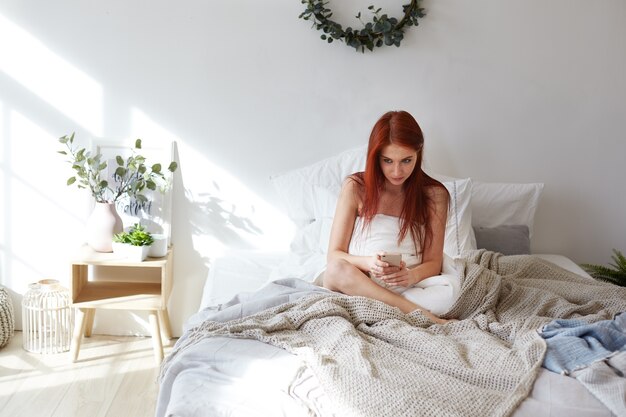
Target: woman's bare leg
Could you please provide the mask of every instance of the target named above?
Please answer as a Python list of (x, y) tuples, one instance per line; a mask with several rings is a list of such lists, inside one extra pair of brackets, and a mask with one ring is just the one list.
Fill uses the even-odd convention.
[(345, 260), (330, 261), (325, 272), (323, 282), (324, 287), (330, 290), (337, 291), (349, 295), (355, 295), (375, 299), (384, 302), (389, 305), (396, 307), (406, 314), (416, 310), (419, 310), (433, 322), (441, 324), (448, 321), (444, 319), (441, 319), (420, 306), (412, 302), (398, 294), (383, 287), (374, 282), (365, 274), (353, 265)]

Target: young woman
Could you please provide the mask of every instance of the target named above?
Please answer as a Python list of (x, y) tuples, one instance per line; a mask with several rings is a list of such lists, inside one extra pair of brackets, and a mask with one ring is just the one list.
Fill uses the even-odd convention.
[[(423, 134), (418, 124), (410, 114), (404, 111), (393, 111), (385, 114), (377, 121), (372, 130), (369, 141), (365, 171), (353, 174), (344, 181), (338, 202), (330, 236), (327, 268), (323, 277), (324, 287), (350, 295), (357, 295), (377, 299), (408, 313), (418, 309), (436, 323), (446, 322), (410, 300), (410, 288), (424, 279), (440, 274), (442, 269), (444, 238), (449, 198), (447, 190), (442, 184), (425, 174), (421, 167), (423, 146)], [(385, 253), (402, 253), (402, 261), (399, 266), (393, 266), (381, 259)]]

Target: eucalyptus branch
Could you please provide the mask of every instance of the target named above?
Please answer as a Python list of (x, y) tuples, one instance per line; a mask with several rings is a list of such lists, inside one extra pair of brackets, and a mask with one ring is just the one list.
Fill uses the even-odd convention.
[[(118, 155), (115, 159), (118, 165), (113, 175), (114, 183), (110, 184), (105, 180), (101, 179), (101, 174), (106, 172), (107, 162), (101, 160), (103, 156), (99, 153), (93, 156), (84, 148), (73, 148), (74, 134), (59, 138), (59, 142), (64, 143), (67, 149), (57, 152), (70, 157), (67, 162), (71, 164), (76, 174), (67, 180), (67, 185), (76, 184), (80, 188), (88, 188), (97, 202), (103, 202), (114, 203), (126, 196), (142, 201), (148, 200), (143, 194), (144, 189), (156, 190), (156, 182), (161, 181), (165, 186), (159, 187), (159, 191), (165, 192), (169, 183), (161, 169), (161, 164), (156, 163), (149, 168), (145, 165), (146, 158), (138, 154), (137, 150), (141, 149), (141, 139), (136, 140), (131, 156), (125, 159)], [(176, 171), (178, 164), (173, 160), (168, 167), (169, 174)]]

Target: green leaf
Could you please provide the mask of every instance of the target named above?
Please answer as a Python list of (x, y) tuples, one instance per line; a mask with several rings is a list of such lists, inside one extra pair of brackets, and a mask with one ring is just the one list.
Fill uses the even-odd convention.
[(141, 139), (136, 139), (135, 144), (135, 148), (137, 149), (141, 149), (141, 143), (142, 143)]
[(122, 167), (118, 167), (115, 171), (115, 175), (119, 177), (124, 177), (127, 173), (128, 172), (126, 168)]
[(610, 268), (602, 265), (588, 264), (581, 264), (580, 266), (593, 277), (599, 280), (626, 287), (626, 259), (620, 252), (613, 248), (612, 260), (615, 262), (609, 264)]
[(76, 182), (76, 178), (74, 177), (70, 177), (69, 179), (68, 177), (68, 181), (67, 179), (66, 185), (69, 185), (67, 186), (74, 184)]
[(178, 166), (177, 162), (173, 161), (173, 163), (172, 161), (168, 167), (168, 170), (173, 173), (174, 172), (175, 172)]
[(119, 167), (120, 166), (124, 166), (124, 160), (121, 156), (117, 155), (119, 156), (116, 156), (116, 161)]

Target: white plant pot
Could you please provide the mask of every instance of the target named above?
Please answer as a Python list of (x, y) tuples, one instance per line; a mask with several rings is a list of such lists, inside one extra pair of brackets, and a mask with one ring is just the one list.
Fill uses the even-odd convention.
[(164, 234), (152, 234), (153, 239), (154, 241), (150, 247), (149, 251), (148, 256), (153, 257), (162, 257), (166, 256), (168, 249), (168, 236)]
[(132, 262), (140, 262), (146, 259), (150, 250), (150, 246), (135, 246), (128, 244), (121, 243), (117, 242), (113, 242), (113, 252), (128, 260)]

